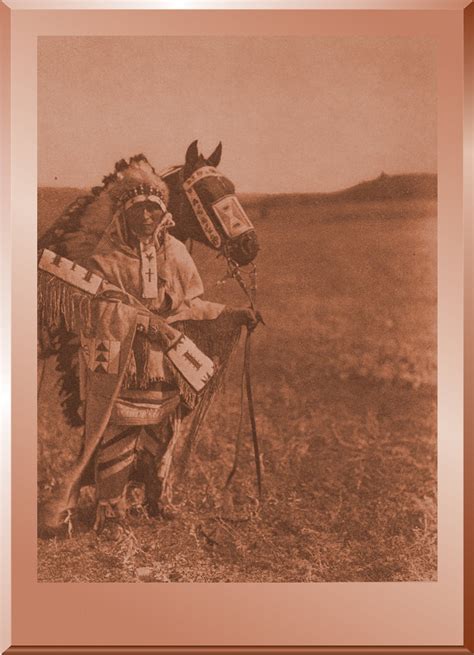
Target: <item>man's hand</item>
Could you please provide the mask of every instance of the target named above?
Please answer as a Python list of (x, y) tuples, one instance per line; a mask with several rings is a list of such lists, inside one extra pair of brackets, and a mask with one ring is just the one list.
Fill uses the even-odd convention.
[(257, 326), (260, 321), (263, 325), (262, 317), (258, 311), (255, 311), (251, 308), (236, 308), (228, 307), (227, 310), (232, 316), (236, 325), (245, 325), (249, 331), (253, 331)]
[[(147, 338), (151, 341), (158, 344), (164, 351), (168, 350), (179, 337), (180, 333), (169, 325), (159, 316), (151, 315), (147, 332), (146, 333)], [(136, 331), (144, 332), (144, 329), (139, 327)]]

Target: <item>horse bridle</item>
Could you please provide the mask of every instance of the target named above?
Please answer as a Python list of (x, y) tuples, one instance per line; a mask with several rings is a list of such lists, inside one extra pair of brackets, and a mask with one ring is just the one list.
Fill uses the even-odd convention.
[(216, 229), (212, 220), (209, 216), (197, 192), (194, 187), (197, 182), (209, 177), (216, 177), (219, 175), (216, 169), (210, 166), (206, 166), (200, 168), (195, 171), (187, 178), (182, 180), (182, 188), (190, 204), (194, 214), (200, 225), (206, 237), (210, 243), (216, 250), (220, 249), (222, 242), (221, 237)]

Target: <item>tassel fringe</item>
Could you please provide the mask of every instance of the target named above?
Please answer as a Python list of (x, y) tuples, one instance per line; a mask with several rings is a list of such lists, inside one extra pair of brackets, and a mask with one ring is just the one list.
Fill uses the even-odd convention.
[(87, 294), (45, 271), (38, 270), (38, 317), (41, 325), (53, 330), (59, 328), (63, 323), (67, 331), (79, 334), (80, 330), (88, 329), (91, 325), (91, 303), (92, 297)]
[[(203, 352), (214, 360), (216, 372), (203, 392), (197, 393), (185, 379), (170, 365), (170, 377), (175, 379), (183, 401), (189, 409), (194, 411), (183, 452), (183, 465), (195, 449), (200, 429), (215, 395), (223, 385), (231, 357), (239, 340), (240, 328), (233, 325), (231, 316), (224, 312), (218, 319), (206, 321), (187, 321), (174, 325), (192, 339)], [(57, 329), (63, 324), (69, 332), (79, 333), (85, 330), (91, 330), (91, 305), (92, 297), (44, 271), (39, 270), (38, 275), (38, 316), (41, 325), (52, 330)], [(147, 338), (137, 340), (136, 351), (131, 351), (123, 384), (124, 388), (148, 389), (155, 380), (150, 377), (148, 364), (149, 360), (150, 344)]]

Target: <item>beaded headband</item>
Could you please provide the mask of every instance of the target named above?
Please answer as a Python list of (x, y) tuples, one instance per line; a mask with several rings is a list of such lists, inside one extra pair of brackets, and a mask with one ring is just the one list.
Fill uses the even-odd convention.
[(126, 191), (120, 198), (119, 203), (123, 206), (125, 211), (135, 204), (141, 202), (149, 201), (159, 205), (163, 212), (166, 212), (167, 210), (162, 191), (156, 187), (146, 184), (141, 184)]

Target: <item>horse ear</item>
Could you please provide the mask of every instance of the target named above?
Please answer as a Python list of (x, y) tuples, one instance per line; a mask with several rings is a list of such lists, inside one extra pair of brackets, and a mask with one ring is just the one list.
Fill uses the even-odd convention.
[(198, 141), (196, 140), (191, 143), (186, 152), (185, 161), (185, 165), (188, 167), (192, 167), (197, 161), (199, 155), (198, 150)]
[(211, 166), (216, 167), (219, 165), (221, 159), (222, 153), (222, 142), (219, 142), (219, 143), (213, 152), (209, 157), (206, 162)]

